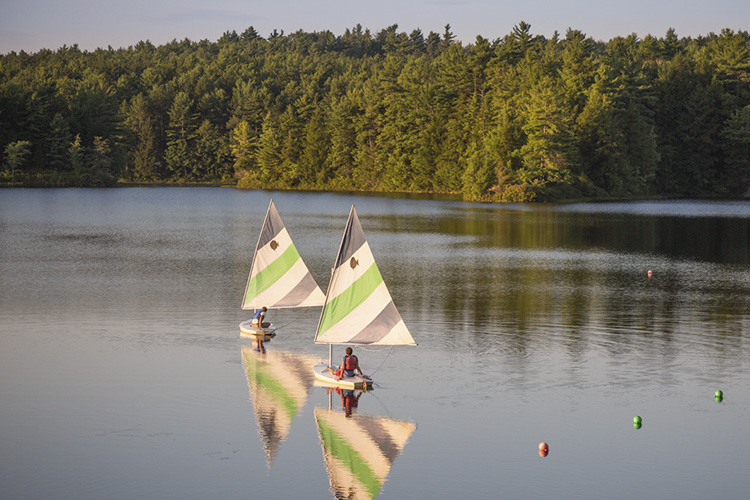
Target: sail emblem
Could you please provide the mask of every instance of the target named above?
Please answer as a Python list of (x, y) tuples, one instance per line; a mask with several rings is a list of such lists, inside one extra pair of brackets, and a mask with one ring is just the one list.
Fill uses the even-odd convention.
[(353, 257), (352, 257), (350, 261), (350, 266), (353, 270), (354, 269), (358, 266), (359, 263), (358, 260)]
[(279, 245), (276, 240), (272, 240), (270, 244), (271, 249), (275, 251), (279, 246)]

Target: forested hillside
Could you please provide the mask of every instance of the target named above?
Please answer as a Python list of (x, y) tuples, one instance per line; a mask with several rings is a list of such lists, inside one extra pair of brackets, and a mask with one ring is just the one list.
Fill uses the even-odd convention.
[(252, 27), (240, 34), (229, 32), (216, 42), (183, 40), (156, 47), (147, 41), (128, 48), (82, 51), (75, 47), (0, 55), (0, 185), (107, 185), (119, 182), (231, 182), (241, 187), (462, 193), (465, 198), (507, 201), (648, 196), (743, 196), (750, 188), (750, 35), (728, 30), (695, 38), (679, 38), (671, 29), (662, 38), (629, 36), (600, 43), (575, 30), (548, 38), (533, 35), (528, 24), (520, 23), (509, 35), (493, 41), (478, 37), (473, 44), (458, 44), (447, 25), (444, 33), (400, 32), (395, 24), (374, 34), (358, 26), (339, 36), (326, 32), (259, 35)]

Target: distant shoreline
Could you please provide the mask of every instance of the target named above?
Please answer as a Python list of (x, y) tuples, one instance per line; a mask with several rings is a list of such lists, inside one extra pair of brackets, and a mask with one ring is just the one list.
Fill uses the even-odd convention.
[(373, 197), (424, 200), (451, 201), (459, 201), (477, 204), (539, 204), (544, 205), (586, 203), (606, 203), (652, 201), (743, 201), (750, 202), (750, 192), (743, 197), (697, 196), (666, 196), (660, 195), (619, 197), (582, 198), (546, 201), (525, 201), (513, 202), (494, 200), (468, 200), (458, 193), (443, 193), (392, 191), (343, 190), (274, 188), (244, 188), (228, 182), (141, 182), (123, 181), (112, 185), (100, 186), (55, 186), (35, 185), (11, 186), (0, 184), (0, 189), (107, 189), (130, 188), (226, 188), (249, 191), (272, 191), (310, 193), (346, 194)]

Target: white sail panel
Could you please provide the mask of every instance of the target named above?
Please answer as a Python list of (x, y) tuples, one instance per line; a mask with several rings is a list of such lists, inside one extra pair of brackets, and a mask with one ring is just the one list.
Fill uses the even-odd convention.
[(256, 248), (242, 303), (242, 309), (277, 308), (318, 306), (323, 304), (325, 297), (302, 260), (274, 205), (272, 200), (269, 205)]
[(383, 281), (378, 286), (362, 303), (320, 335), (317, 341), (332, 343), (348, 343), (370, 324), (392, 300), (390, 295)]
[(365, 242), (348, 260), (343, 263), (335, 270), (334, 275), (329, 286), (328, 297), (329, 302), (333, 300), (348, 289), (353, 283), (364, 275), (375, 263), (374, 257), (367, 242)]
[(284, 226), (280, 232), (275, 235), (273, 239), (263, 246), (258, 249), (255, 256), (253, 273), (256, 275), (265, 270), (271, 264), (282, 255), (291, 247), (294, 245), (288, 232)]
[[(258, 304), (256, 309), (268, 304), (273, 304), (279, 308), (281, 303), (285, 307), (291, 307), (285, 304), (285, 298), (310, 274), (308, 269), (300, 257), (286, 272), (283, 280), (279, 280), (269, 287), (257, 294), (252, 303)], [(299, 297), (293, 301), (297, 307), (314, 306), (319, 306), (322, 304), (321, 299), (324, 300), (324, 296), (321, 290), (317, 288), (310, 290), (308, 286), (305, 290), (308, 296), (303, 297)]]

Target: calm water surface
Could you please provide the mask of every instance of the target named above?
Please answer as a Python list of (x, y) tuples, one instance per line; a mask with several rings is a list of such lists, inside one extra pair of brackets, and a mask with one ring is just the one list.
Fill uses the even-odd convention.
[[(487, 498), (746, 499), (750, 489), (750, 419), (750, 202), (654, 202), (549, 206), (469, 204), (455, 201), (303, 193), (253, 192), (206, 188), (134, 188), (98, 190), (0, 190), (0, 497), (4, 499), (308, 499), (353, 498), (430, 499)], [(420, 346), (413, 348), (357, 350), (366, 372), (376, 372), (377, 388), (360, 396), (351, 418), (346, 419), (342, 396), (312, 385), (300, 367), (327, 355), (326, 347), (311, 344), (320, 310), (271, 312), (271, 319), (281, 328), (264, 355), (245, 349), (236, 324), (248, 317), (239, 307), (260, 225), (271, 196), (311, 272), (325, 291), (350, 205), (355, 202), (365, 232), (397, 306)], [(369, 479), (351, 464), (369, 461)], [(278, 374), (298, 376), (294, 383), (268, 378)], [(550, 454), (540, 458), (536, 446), (548, 441)], [(635, 430), (631, 420), (642, 415), (643, 428)], [(723, 402), (713, 400), (716, 389), (724, 390)]]

